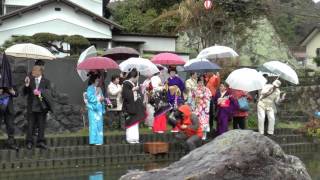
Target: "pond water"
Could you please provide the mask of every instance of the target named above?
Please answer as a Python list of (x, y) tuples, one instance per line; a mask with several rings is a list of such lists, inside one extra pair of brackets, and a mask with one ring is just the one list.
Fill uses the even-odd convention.
[[(6, 174), (1, 173), (0, 179), (13, 180), (43, 180), (52, 179), (57, 180), (55, 179), (62, 180), (115, 180), (125, 174), (129, 171), (139, 169), (149, 170), (168, 166), (171, 162), (164, 162), (162, 163), (136, 164), (111, 166), (112, 167), (105, 167), (83, 168), (70, 168), (50, 170), (38, 171), (19, 172), (5, 173)], [(320, 180), (320, 154), (312, 153), (314, 154), (302, 154), (296, 155), (302, 159), (306, 166), (313, 180)]]

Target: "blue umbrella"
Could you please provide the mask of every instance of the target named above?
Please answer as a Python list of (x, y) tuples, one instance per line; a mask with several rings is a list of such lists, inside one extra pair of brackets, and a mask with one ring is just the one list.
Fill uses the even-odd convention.
[(7, 57), (5, 53), (4, 53), (1, 60), (1, 74), (0, 83), (0, 87), (6, 87), (10, 88), (13, 87), (12, 78), (12, 76), (11, 67)]
[(193, 59), (187, 62), (184, 66), (184, 71), (195, 72), (204, 72), (217, 71), (221, 69), (222, 68), (218, 65), (209, 61), (209, 60), (201, 58)]

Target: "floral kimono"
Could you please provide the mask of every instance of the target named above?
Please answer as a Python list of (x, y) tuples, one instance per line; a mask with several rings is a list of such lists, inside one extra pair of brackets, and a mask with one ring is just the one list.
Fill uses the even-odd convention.
[(88, 111), (89, 127), (89, 144), (92, 144), (99, 145), (103, 144), (103, 114), (105, 114), (105, 107), (104, 103), (99, 101), (100, 97), (103, 97), (102, 90), (98, 87), (93, 86), (95, 85), (90, 85), (87, 89), (86, 95), (87, 97), (87, 107)]
[(203, 139), (206, 139), (206, 132), (210, 132), (209, 117), (210, 103), (212, 95), (211, 94), (210, 90), (204, 86), (198, 86), (196, 90), (192, 91), (192, 95), (191, 102), (188, 102), (191, 104), (192, 110), (197, 116), (199, 120), (200, 125), (204, 133)]

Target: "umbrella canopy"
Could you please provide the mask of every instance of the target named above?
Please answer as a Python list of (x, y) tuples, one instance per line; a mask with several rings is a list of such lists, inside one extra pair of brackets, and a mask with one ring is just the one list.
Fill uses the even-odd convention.
[[(78, 65), (85, 60), (91, 57), (97, 56), (97, 52), (95, 46), (90, 46), (90, 47), (86, 49), (86, 50), (82, 52), (78, 60), (77, 65)], [(85, 70), (77, 70), (78, 74), (82, 80), (82, 81), (86, 81), (88, 78), (87, 73), (89, 72)]]
[(21, 44), (18, 44), (11, 46), (5, 50), (5, 53), (8, 55), (16, 57), (31, 59), (39, 59), (52, 60), (56, 58), (49, 50), (41, 46), (30, 43), (25, 43)]
[(201, 72), (216, 71), (221, 69), (221, 67), (216, 64), (209, 61), (210, 60), (199, 58), (201, 59), (193, 59), (187, 62), (184, 66), (184, 70), (186, 71), (197, 72)]
[(264, 69), (265, 68), (272, 73), (277, 75), (281, 78), (290, 82), (294, 84), (299, 84), (298, 76), (296, 72), (288, 65), (279, 61), (270, 61), (268, 62), (263, 64)]
[(186, 63), (184, 59), (183, 59), (179, 56), (175, 54), (171, 53), (162, 53), (155, 55), (151, 60), (154, 64), (171, 65), (184, 65)]
[(78, 68), (76, 69), (81, 70), (98, 70), (115, 69), (119, 69), (119, 65), (116, 62), (109, 58), (105, 57), (91, 57), (87, 59), (86, 59), (76, 67)]
[(245, 68), (241, 68), (243, 69), (238, 69), (230, 73), (231, 74), (227, 77), (226, 82), (229, 84), (230, 88), (239, 90), (246, 91), (248, 92), (262, 89), (264, 85), (265, 85), (267, 81), (260, 73), (253, 69)]
[(11, 67), (7, 57), (5, 53), (4, 53), (2, 57), (1, 66), (1, 74), (0, 83), (0, 87), (6, 87), (10, 88), (13, 87), (12, 78), (12, 76)]
[(124, 72), (129, 72), (131, 69), (136, 68), (138, 72), (139, 71), (141, 75), (146, 76), (151, 76), (159, 72), (159, 70), (156, 65), (151, 62), (150, 60), (142, 58), (129, 58), (129, 59), (121, 63), (120, 64), (120, 70)]
[(198, 54), (197, 58), (215, 59), (224, 58), (228, 58), (237, 57), (239, 56), (232, 48), (224, 46), (220, 46), (216, 45), (217, 46), (212, 46), (204, 49)]
[(139, 57), (140, 55), (138, 51), (132, 48), (127, 47), (123, 47), (119, 46), (120, 47), (116, 47), (106, 50), (104, 57), (107, 57), (117, 61), (122, 60), (126, 60), (131, 57)]

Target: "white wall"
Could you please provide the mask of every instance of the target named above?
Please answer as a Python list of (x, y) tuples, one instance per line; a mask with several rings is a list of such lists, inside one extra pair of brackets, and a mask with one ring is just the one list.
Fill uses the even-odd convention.
[[(102, 0), (68, 0), (88, 10), (101, 16), (102, 16)], [(6, 0), (5, 3), (5, 5), (9, 5), (24, 6), (28, 6), (42, 1), (44, 0)]]
[(115, 41), (133, 41), (141, 42), (141, 41), (145, 42), (145, 43), (141, 45), (143, 50), (148, 51), (170, 51), (174, 52), (176, 49), (176, 39), (174, 38), (153, 37), (135, 36), (116, 35), (115, 35), (114, 35), (112, 39)]
[[(60, 35), (66, 34), (67, 35), (74, 35), (76, 34), (81, 35), (87, 38), (91, 38), (112, 39), (112, 33), (109, 26), (98, 21), (95, 21), (90, 17), (86, 15), (79, 12), (75, 12), (74, 9), (68, 6), (61, 3), (59, 4), (51, 4), (47, 6), (41, 8), (40, 11), (35, 10), (24, 14), (20, 17), (18, 16), (5, 20), (0, 27), (0, 46), (6, 40), (10, 38), (13, 35), (32, 35), (36, 33), (43, 32), (47, 32), (54, 33)], [(53, 9), (57, 7), (61, 7), (61, 11), (56, 11)]]

